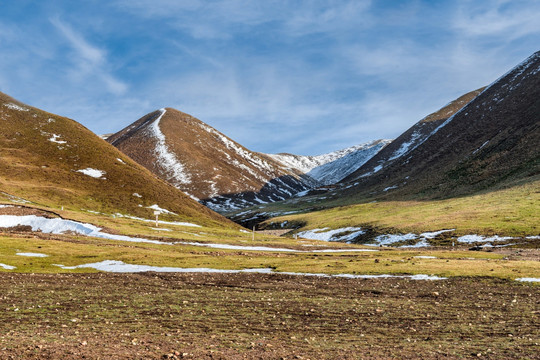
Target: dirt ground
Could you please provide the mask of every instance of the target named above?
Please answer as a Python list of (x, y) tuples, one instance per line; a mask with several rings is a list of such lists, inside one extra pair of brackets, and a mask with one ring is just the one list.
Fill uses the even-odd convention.
[(241, 274), (164, 274), (152, 273), (130, 274), (25, 274), (1, 273), (0, 278), (0, 359), (164, 359), (363, 359), (412, 358), (435, 359), (445, 358), (540, 359), (540, 285), (484, 278), (456, 278), (439, 281), (415, 281), (403, 279), (333, 279), (279, 275)]

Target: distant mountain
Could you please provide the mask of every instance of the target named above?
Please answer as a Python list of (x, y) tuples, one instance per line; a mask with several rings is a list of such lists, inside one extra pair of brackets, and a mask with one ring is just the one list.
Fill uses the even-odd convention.
[(446, 112), (445, 108), (425, 119), (410, 129), (344, 181), (353, 184), (340, 196), (384, 194), (393, 197), (411, 196), (431, 198), (459, 196), (496, 188), (531, 181), (540, 174), (540, 53), (538, 51), (478, 94), (479, 90), (468, 94), (448, 106), (456, 106)]
[(323, 185), (330, 185), (338, 182), (355, 171), (379, 152), (392, 141), (390, 140), (377, 140), (365, 143), (322, 155), (314, 156), (306, 156), (283, 153), (279, 154), (268, 154), (266, 155), (279, 162), (290, 169), (304, 173), (316, 180)]
[(207, 206), (221, 212), (286, 199), (298, 193), (317, 185), (316, 181), (295, 171), (287, 169), (279, 163), (263, 155), (249, 150), (203, 122), (187, 114), (171, 108), (166, 108), (149, 113), (126, 128), (108, 137), (107, 141), (158, 176)]
[(33, 203), (40, 206), (59, 209), (64, 207), (76, 211), (86, 211), (130, 215), (152, 219), (155, 206), (170, 211), (166, 216), (208, 225), (233, 226), (231, 222), (191, 199), (180, 191), (159, 179), (80, 124), (70, 119), (43, 111), (24, 104), (0, 92), (0, 200)]

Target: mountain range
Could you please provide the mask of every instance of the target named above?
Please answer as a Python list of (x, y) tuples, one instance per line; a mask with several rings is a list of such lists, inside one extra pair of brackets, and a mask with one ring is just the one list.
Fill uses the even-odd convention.
[(210, 126), (192, 116), (171, 108), (166, 108), (149, 113), (120, 131), (107, 137), (107, 141), (158, 176), (215, 211), (222, 212), (240, 209), (256, 205), (284, 200), (291, 197), (322, 185), (335, 183), (357, 169), (387, 144), (389, 140), (379, 140), (318, 156), (302, 156), (287, 154), (270, 155), (251, 151)]
[(151, 112), (115, 134), (101, 138), (73, 120), (29, 106), (0, 92), (0, 198), (47, 207), (132, 215), (149, 219), (156, 208), (166, 208), (168, 216), (227, 227), (234, 224), (214, 211), (226, 214), (239, 223), (250, 225), (276, 215), (270, 211), (274, 203), (293, 204), (296, 212), (376, 201), (437, 200), (481, 194), (525, 184), (538, 184), (540, 176), (539, 136), (540, 130), (540, 52), (537, 52), (487, 87), (469, 92), (422, 119), (394, 140), (377, 140), (318, 156), (306, 156), (283, 153), (267, 154), (251, 151), (210, 126), (192, 116), (172, 108), (165, 108)]

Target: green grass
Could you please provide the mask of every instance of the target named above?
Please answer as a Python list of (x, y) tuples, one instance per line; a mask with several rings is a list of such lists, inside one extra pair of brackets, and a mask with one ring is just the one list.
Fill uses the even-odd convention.
[[(227, 250), (204, 248), (194, 246), (146, 244), (104, 240), (84, 237), (60, 236), (55, 239), (43, 239), (11, 237), (2, 237), (0, 244), (0, 262), (17, 267), (13, 272), (59, 273), (64, 272), (96, 272), (92, 269), (65, 270), (53, 264), (71, 266), (99, 262), (105, 260), (117, 260), (132, 264), (189, 268), (198, 267), (224, 269), (271, 268), (278, 272), (302, 272), (336, 274), (430, 274), (442, 276), (486, 276), (509, 279), (524, 277), (540, 277), (540, 269), (537, 261), (513, 260), (505, 260), (503, 255), (495, 253), (445, 250), (428, 251), (391, 249), (375, 252), (343, 253), (288, 253)], [(37, 258), (18, 256), (16, 252), (35, 252), (50, 255), (45, 258)], [(421, 255), (437, 256), (437, 259), (420, 259), (414, 257)], [(288, 240), (292, 246), (294, 240)], [(11, 270), (0, 270), (4, 272)]]
[[(342, 206), (336, 203), (336, 207), (323, 210), (271, 218), (264, 223), (267, 227), (270, 223), (287, 221), (291, 223), (302, 224), (302, 229), (313, 229), (327, 227), (335, 229), (350, 226), (358, 226), (367, 225), (391, 232), (410, 232), (417, 233), (447, 229), (456, 229), (456, 234), (472, 234), (518, 236), (536, 235), (540, 234), (540, 181), (531, 183), (507, 189), (470, 196), (443, 200), (419, 201), (381, 201)], [(279, 211), (287, 211), (295, 208), (286, 205)], [(278, 205), (274, 205), (272, 210), (276, 211)]]

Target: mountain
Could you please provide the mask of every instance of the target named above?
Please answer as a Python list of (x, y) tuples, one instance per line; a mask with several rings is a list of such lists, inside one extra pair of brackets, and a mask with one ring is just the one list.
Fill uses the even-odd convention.
[[(370, 194), (391, 194), (395, 196), (418, 196), (426, 198), (454, 197), (530, 181), (540, 173), (539, 165), (540, 161), (539, 145), (540, 131), (540, 52), (537, 52), (486, 88), (465, 95), (453, 103), (428, 117), (410, 129), (363, 166), (343, 181), (355, 185), (346, 190), (344, 196), (354, 193), (366, 196)], [(470, 100), (467, 104), (456, 111), (461, 105)]]
[(233, 227), (231, 222), (198, 203), (157, 177), (77, 122), (24, 104), (0, 92), (0, 199), (29, 203), (50, 208), (67, 208), (65, 210), (101, 212), (111, 214), (119, 213), (152, 219), (155, 206), (170, 211), (166, 216), (172, 219), (188, 220), (198, 224)]
[(354, 171), (348, 174), (349, 176), (342, 178), (344, 182), (351, 181), (368, 176), (375, 173), (388, 166), (393, 162), (399, 162), (400, 158), (424, 142), (430, 135), (437, 128), (482, 92), (485, 88), (481, 88), (470, 92), (459, 97), (435, 112), (422, 119), (389, 144)]
[(252, 152), (196, 118), (172, 108), (167, 108), (155, 111), (144, 116), (129, 126), (107, 138), (108, 142), (161, 178), (205, 205), (220, 212), (254, 205), (282, 200), (317, 185), (316, 181), (295, 171), (291, 171), (275, 161), (259, 153)]
[(285, 153), (266, 155), (279, 162), (290, 169), (306, 174), (323, 185), (330, 185), (338, 182), (356, 170), (378, 153), (392, 141), (390, 140), (377, 140), (364, 143), (326, 154), (315, 156), (308, 156), (296, 155)]

